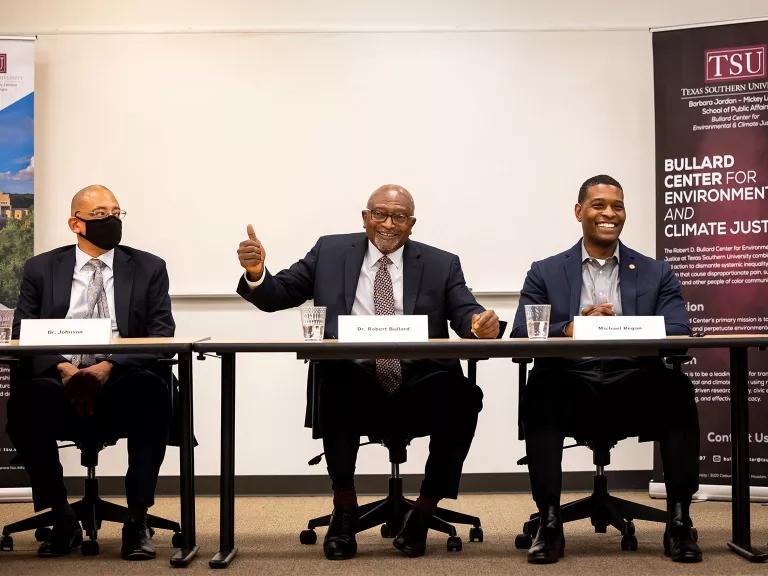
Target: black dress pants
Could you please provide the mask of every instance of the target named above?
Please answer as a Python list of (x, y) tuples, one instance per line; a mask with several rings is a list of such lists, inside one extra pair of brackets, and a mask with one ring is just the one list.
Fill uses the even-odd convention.
[(699, 466), (699, 431), (697, 411), (692, 383), (685, 374), (665, 367), (659, 359), (615, 359), (572, 361), (555, 359), (538, 363), (530, 373), (523, 405), (523, 415), (530, 480), (533, 497), (540, 509), (560, 502), (562, 446), (566, 436), (587, 440), (601, 439), (608, 440), (632, 436), (659, 441), (668, 501), (689, 501), (698, 488)]
[(62, 502), (66, 495), (56, 440), (112, 442), (126, 436), (129, 462), (125, 482), (127, 505), (132, 508), (150, 507), (154, 502), (154, 494), (158, 475), (165, 453), (170, 415), (167, 383), (157, 374), (148, 370), (115, 366), (108, 381), (102, 388), (96, 401), (95, 414), (91, 417), (77, 415), (59, 377), (38, 377), (13, 381), (8, 405), (7, 431), (23, 462), (31, 480), (35, 512)]
[(430, 435), (429, 454), (425, 468), (425, 474), (420, 494), (433, 499), (457, 497), (463, 464), (474, 436), (478, 415), (482, 407), (482, 392), (479, 387), (471, 383), (459, 372), (440, 370), (410, 378), (406, 368), (403, 372), (403, 385), (393, 394), (387, 393), (377, 381), (371, 366), (353, 362), (321, 362), (315, 375), (320, 388), (319, 418), (329, 475), (335, 490), (353, 490), (356, 459), (361, 434), (381, 438), (407, 438)]

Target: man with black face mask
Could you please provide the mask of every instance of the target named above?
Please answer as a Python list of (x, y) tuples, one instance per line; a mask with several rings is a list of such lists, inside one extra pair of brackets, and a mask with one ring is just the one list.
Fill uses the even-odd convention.
[[(82, 542), (82, 529), (68, 501), (55, 440), (79, 440), (90, 431), (105, 441), (128, 437), (129, 468), (124, 482), (129, 513), (122, 531), (122, 556), (130, 560), (154, 558), (155, 552), (146, 523), (147, 509), (153, 504), (155, 486), (168, 435), (169, 410), (167, 379), (153, 355), (108, 355), (38, 356), (24, 363), (13, 378), (8, 406), (8, 432), (31, 478), (35, 511), (51, 507), (56, 518), (51, 535), (39, 546), (38, 555), (47, 557), (65, 555)], [(169, 281), (164, 261), (151, 254), (120, 245), (124, 213), (111, 191), (97, 184), (82, 189), (72, 198), (69, 228), (77, 237), (77, 245), (62, 247), (30, 258), (25, 265), (13, 327), (13, 338), (19, 338), (21, 319), (56, 318), (110, 318), (113, 337), (173, 337), (175, 328), (168, 291)]]

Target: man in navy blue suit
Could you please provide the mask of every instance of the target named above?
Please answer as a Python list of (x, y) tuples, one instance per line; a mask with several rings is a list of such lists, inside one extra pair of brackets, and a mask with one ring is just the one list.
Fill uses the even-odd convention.
[[(660, 441), (668, 503), (668, 520), (664, 538), (665, 553), (678, 562), (699, 562), (702, 557), (692, 527), (689, 511), (691, 498), (698, 489), (699, 427), (692, 383), (685, 375), (665, 367), (659, 358), (588, 358), (571, 360), (559, 358), (537, 360), (530, 375), (522, 409), (532, 494), (541, 514), (540, 527), (527, 556), (530, 563), (554, 563), (564, 554), (564, 539), (560, 511), (562, 445), (565, 436), (592, 438), (597, 431), (647, 437)], [(667, 335), (690, 335), (688, 318), (679, 283), (667, 263), (648, 258), (618, 241), (626, 216), (622, 186), (610, 176), (597, 175), (582, 183), (574, 213), (582, 227), (583, 238), (567, 251), (532, 264), (523, 287), (512, 333), (515, 338), (526, 336), (525, 304), (551, 304), (549, 337), (572, 336), (574, 316), (643, 315), (664, 316)]]
[[(237, 256), (245, 272), (239, 281), (238, 293), (263, 311), (274, 311), (294, 307), (310, 299), (318, 306), (327, 306), (325, 338), (337, 338), (339, 315), (376, 314), (428, 315), (429, 337), (448, 338), (448, 322), (460, 337), (496, 338), (500, 325), (495, 313), (480, 306), (466, 286), (458, 256), (408, 239), (415, 223), (413, 198), (405, 188), (391, 184), (382, 186), (371, 195), (362, 216), (365, 233), (322, 236), (306, 256), (287, 269), (273, 275), (264, 266), (265, 250), (249, 224), (248, 239), (240, 243)], [(332, 482), (334, 509), (323, 547), (327, 559), (348, 559), (356, 553), (355, 528), (359, 516), (354, 481), (355, 463), (361, 434), (390, 433), (393, 426), (416, 435), (430, 434), (430, 452), (419, 496), (393, 543), (406, 557), (424, 555), (428, 525), (440, 498), (456, 498), (463, 464), (471, 444), (482, 403), (482, 391), (465, 378), (457, 360), (428, 360), (406, 361), (379, 359), (364, 362), (342, 361), (319, 363), (316, 372), (321, 391), (319, 420), (329, 475)]]

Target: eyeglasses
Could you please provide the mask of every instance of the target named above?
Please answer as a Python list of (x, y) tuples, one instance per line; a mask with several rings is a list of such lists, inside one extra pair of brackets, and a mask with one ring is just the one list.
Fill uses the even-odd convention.
[(374, 222), (381, 223), (385, 222), (387, 218), (391, 218), (392, 222), (397, 225), (403, 225), (415, 217), (404, 213), (390, 213), (377, 209), (372, 210), (366, 210)]
[(112, 216), (120, 220), (124, 219), (126, 215), (126, 211), (118, 209), (112, 211), (105, 209), (98, 209), (88, 212), (75, 212), (76, 218), (80, 214), (84, 214), (90, 217), (89, 219), (104, 219)]

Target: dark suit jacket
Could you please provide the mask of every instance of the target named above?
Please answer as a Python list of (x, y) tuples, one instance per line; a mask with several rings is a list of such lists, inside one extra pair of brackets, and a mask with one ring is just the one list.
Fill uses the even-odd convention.
[[(168, 291), (169, 283), (165, 262), (160, 258), (149, 253), (125, 246), (117, 246), (114, 255), (114, 302), (117, 325), (121, 337), (170, 337), (174, 335), (175, 328)], [(65, 318), (69, 308), (75, 261), (75, 246), (70, 245), (34, 256), (25, 263), (13, 327), (13, 338), (18, 338), (22, 319)], [(110, 361), (121, 367), (146, 367), (153, 370), (158, 356), (149, 354), (120, 354), (110, 356)], [(50, 375), (57, 376), (56, 365), (66, 359), (61, 356), (36, 356), (28, 368), (31, 376)]]
[[(688, 316), (682, 296), (680, 283), (666, 262), (654, 260), (635, 251), (620, 243), (619, 254), (619, 283), (623, 315), (664, 315), (667, 335), (691, 335)], [(532, 264), (524, 283), (514, 321), (511, 337), (527, 337), (527, 332), (524, 305), (529, 304), (551, 304), (549, 337), (563, 336), (565, 325), (580, 313), (579, 309), (582, 280), (581, 239), (573, 247), (566, 251)]]
[[(273, 275), (266, 269), (264, 282), (253, 291), (241, 276), (237, 291), (241, 296), (262, 310), (270, 312), (295, 307), (312, 298), (317, 306), (326, 306), (325, 338), (338, 338), (338, 316), (351, 314), (359, 276), (368, 245), (366, 233), (322, 236), (307, 255), (289, 268)], [(471, 338), (471, 316), (485, 309), (476, 302), (466, 285), (458, 256), (409, 239), (404, 246), (403, 259), (403, 313), (407, 315), (427, 315), (430, 338), (448, 338), (448, 322), (459, 336)], [(461, 370), (457, 360), (430, 360), (416, 362), (404, 368), (403, 379), (405, 385), (417, 381), (421, 375), (439, 370)]]

